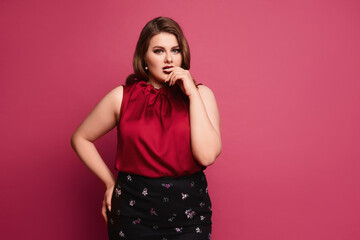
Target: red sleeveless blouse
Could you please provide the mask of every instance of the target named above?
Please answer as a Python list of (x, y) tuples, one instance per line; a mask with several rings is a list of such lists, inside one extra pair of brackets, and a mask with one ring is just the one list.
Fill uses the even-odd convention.
[(117, 131), (118, 141), (115, 167), (118, 171), (136, 174), (153, 178), (169, 176), (174, 177), (189, 175), (204, 169), (194, 158), (191, 151), (190, 134), (189, 103), (188, 97), (183, 93), (178, 85), (170, 86), (165, 86), (158, 89), (142, 80), (138, 80), (130, 85), (123, 86), (123, 98), (120, 111), (120, 118), (117, 127)]

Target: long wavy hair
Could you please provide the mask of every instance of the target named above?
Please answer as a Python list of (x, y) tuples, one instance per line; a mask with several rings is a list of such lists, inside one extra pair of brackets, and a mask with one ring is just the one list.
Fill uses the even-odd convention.
[(173, 34), (176, 38), (178, 42), (182, 58), (182, 62), (181, 67), (186, 70), (190, 70), (190, 51), (188, 43), (179, 24), (170, 18), (166, 17), (157, 17), (146, 24), (142, 30), (139, 37), (136, 47), (133, 59), (133, 68), (134, 72), (127, 77), (126, 81), (126, 85), (132, 84), (135, 80), (143, 80), (148, 81), (149, 78), (147, 69), (145, 71), (145, 63), (144, 58), (149, 46), (150, 41), (152, 37), (160, 33), (168, 33)]

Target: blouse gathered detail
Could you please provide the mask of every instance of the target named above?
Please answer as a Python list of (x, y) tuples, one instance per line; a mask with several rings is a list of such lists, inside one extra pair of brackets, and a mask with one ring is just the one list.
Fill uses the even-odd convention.
[(137, 80), (133, 84), (124, 86), (119, 122), (117, 126), (117, 131), (118, 141), (115, 168), (122, 172), (131, 173), (153, 178), (164, 177), (176, 177), (188, 175), (204, 169), (194, 158), (191, 151), (190, 132), (189, 105), (189, 98), (183, 93), (178, 85), (171, 86), (167, 86), (157, 89), (152, 85), (142, 80)]

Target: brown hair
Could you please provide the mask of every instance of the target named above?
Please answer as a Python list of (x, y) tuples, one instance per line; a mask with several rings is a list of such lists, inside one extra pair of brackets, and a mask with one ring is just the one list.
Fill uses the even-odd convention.
[(134, 73), (129, 75), (126, 80), (126, 85), (132, 84), (135, 80), (139, 79), (148, 80), (148, 74), (145, 69), (145, 65), (144, 58), (149, 46), (150, 41), (152, 37), (162, 32), (173, 34), (176, 38), (178, 42), (182, 58), (182, 62), (181, 66), (183, 69), (190, 70), (190, 51), (189, 46), (180, 26), (175, 21), (170, 18), (164, 17), (157, 17), (146, 24), (142, 30), (139, 37), (136, 47), (133, 59), (133, 67)]

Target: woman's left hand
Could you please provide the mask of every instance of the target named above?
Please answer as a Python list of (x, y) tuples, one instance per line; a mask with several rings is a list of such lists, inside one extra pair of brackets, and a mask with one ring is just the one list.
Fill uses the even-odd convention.
[(170, 73), (166, 79), (165, 78), (165, 82), (169, 82), (169, 86), (171, 86), (175, 84), (175, 83), (179, 85), (180, 86), (182, 91), (188, 96), (197, 92), (197, 88), (195, 84), (189, 71), (184, 69), (180, 67), (174, 67), (166, 69)]

